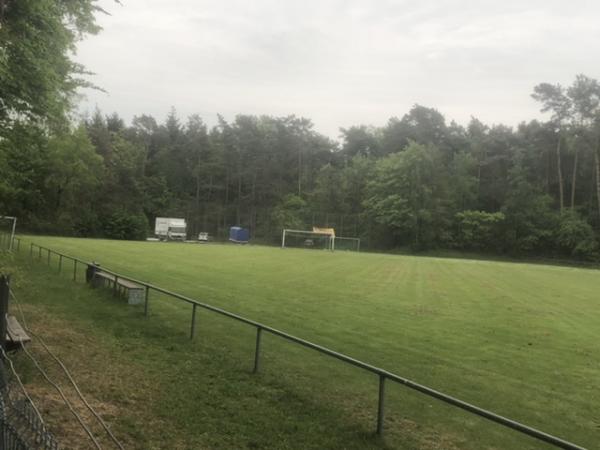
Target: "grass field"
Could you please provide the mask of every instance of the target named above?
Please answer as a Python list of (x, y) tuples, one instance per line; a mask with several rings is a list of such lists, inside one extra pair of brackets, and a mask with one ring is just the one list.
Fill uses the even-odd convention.
[[(600, 438), (600, 302), (600, 272), (595, 270), (515, 263), (285, 249), (253, 246), (176, 244), (37, 237), (31, 241), (102, 265), (248, 317), (344, 353), (589, 448), (597, 448)], [(68, 271), (61, 278), (40, 263), (29, 264), (22, 256), (17, 284), (34, 324), (56, 336), (53, 344), (60, 352), (61, 330), (68, 329), (72, 340), (85, 340), (86, 346), (72, 345), (65, 355), (78, 368), (81, 377), (94, 381), (93, 397), (113, 406), (115, 428), (135, 448), (275, 448), (528, 449), (549, 447), (407, 389), (388, 383), (386, 438), (382, 441), (374, 437), (377, 389), (377, 377), (266, 335), (263, 342), (263, 362), (260, 375), (251, 375), (255, 330), (205, 311), (199, 315), (197, 340), (188, 342), (190, 306), (152, 294), (150, 319), (143, 319), (140, 307), (129, 307), (104, 293), (70, 282)], [(94, 364), (107, 364), (112, 384), (87, 371), (82, 358), (92, 358)]]

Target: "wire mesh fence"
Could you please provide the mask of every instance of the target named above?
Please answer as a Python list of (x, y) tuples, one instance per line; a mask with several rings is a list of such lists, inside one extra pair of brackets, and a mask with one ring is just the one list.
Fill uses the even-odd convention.
[(0, 362), (0, 447), (4, 450), (57, 450), (59, 446), (53, 435), (47, 430), (39, 412), (24, 389), (7, 355), (3, 351), (3, 356)]

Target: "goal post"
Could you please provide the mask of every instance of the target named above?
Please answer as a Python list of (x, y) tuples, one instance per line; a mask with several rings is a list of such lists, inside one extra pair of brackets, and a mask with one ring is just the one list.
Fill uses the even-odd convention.
[(333, 229), (323, 229), (314, 227), (312, 231), (291, 229), (283, 229), (281, 244), (281, 248), (299, 248), (322, 249), (333, 251), (337, 250), (356, 251), (360, 251), (360, 238), (335, 236)]
[(325, 232), (301, 230), (289, 229), (283, 229), (282, 236), (281, 248), (305, 248), (331, 250), (334, 250), (335, 242), (334, 244), (335, 237), (331, 233)]
[(0, 247), (9, 251), (12, 251), (15, 237), (16, 226), (17, 218), (12, 216), (0, 216)]

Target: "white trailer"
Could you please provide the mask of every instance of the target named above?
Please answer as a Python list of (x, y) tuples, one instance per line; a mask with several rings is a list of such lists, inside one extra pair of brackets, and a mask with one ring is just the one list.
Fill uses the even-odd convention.
[(178, 240), (185, 241), (187, 236), (187, 227), (185, 219), (181, 218), (167, 218), (157, 217), (155, 223), (155, 234), (157, 238), (164, 241), (171, 240)]

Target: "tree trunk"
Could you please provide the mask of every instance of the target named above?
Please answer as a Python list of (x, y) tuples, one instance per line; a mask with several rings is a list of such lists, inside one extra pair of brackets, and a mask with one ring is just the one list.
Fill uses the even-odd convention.
[(575, 205), (575, 201), (576, 185), (577, 180), (578, 158), (578, 151), (576, 146), (575, 150), (575, 154), (573, 172), (572, 178), (571, 195), (571, 209), (574, 209)]
[(298, 196), (301, 196), (301, 190), (302, 192), (301, 185), (302, 165), (302, 160), (301, 156), (302, 156), (301, 150), (299, 147), (298, 154)]
[(241, 167), (238, 167), (238, 179), (237, 194), (236, 215), (236, 225), (241, 226), (241, 217), (242, 185), (242, 180)]
[(199, 214), (200, 206), (200, 177), (197, 173), (196, 178), (196, 186), (195, 199), (196, 213)]
[(480, 198), (481, 178), (481, 169), (482, 165), (481, 161), (478, 162), (477, 179), (477, 199), (479, 202)]
[(545, 190), (548, 195), (550, 195), (550, 182), (551, 162), (551, 151), (547, 151), (546, 164), (546, 169), (545, 186)]
[(598, 153), (599, 149), (599, 145), (597, 145), (595, 150), (594, 153), (595, 158), (596, 180), (596, 192), (598, 204), (599, 212), (600, 215), (600, 159)]
[(562, 214), (564, 207), (564, 189), (562, 173), (561, 152), (560, 154), (561, 144), (561, 136), (559, 132), (558, 138), (557, 149), (556, 147), (557, 165), (558, 176), (559, 188), (560, 210)]

